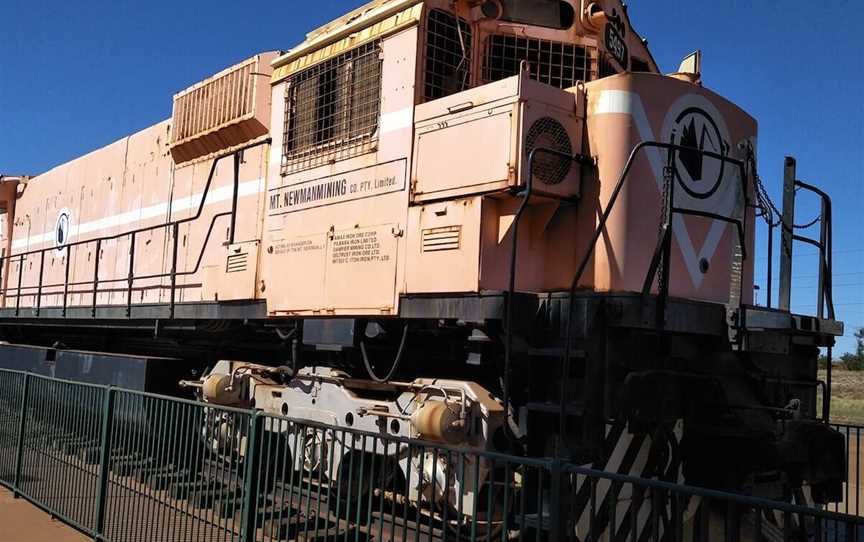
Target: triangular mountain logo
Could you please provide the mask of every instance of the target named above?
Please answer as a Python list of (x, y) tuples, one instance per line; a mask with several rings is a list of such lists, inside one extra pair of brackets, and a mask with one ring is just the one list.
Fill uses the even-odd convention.
[[(688, 174), (693, 181), (701, 181), (703, 170), (703, 156), (700, 152), (685, 150), (680, 152), (680, 160), (682, 165), (686, 170)], [(684, 128), (680, 143), (681, 146), (696, 149), (703, 150), (704, 148), (697, 139), (695, 118), (691, 117), (689, 123)]]

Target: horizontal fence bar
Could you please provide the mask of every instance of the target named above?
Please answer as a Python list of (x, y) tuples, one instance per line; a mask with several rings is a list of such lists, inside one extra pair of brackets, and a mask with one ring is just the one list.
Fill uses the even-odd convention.
[[(621, 540), (854, 540), (864, 536), (863, 518), (833, 510), (816, 508), (594, 470), (548, 458), (529, 458), (401, 438), (384, 431), (370, 432), (148, 393), (75, 382), (0, 369), (0, 482), (46, 511), (96, 539), (114, 542), (203, 540), (236, 541), (432, 542), (437, 541), (535, 542)], [(836, 428), (857, 446), (861, 427), (837, 424)], [(857, 483), (857, 471), (850, 470), (849, 486)], [(839, 509), (854, 512), (848, 497)]]

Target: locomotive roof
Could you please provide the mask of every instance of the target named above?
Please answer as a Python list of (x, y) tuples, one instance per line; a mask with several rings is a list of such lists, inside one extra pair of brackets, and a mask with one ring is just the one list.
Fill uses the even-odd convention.
[(374, 0), (308, 33), (304, 41), (276, 59), (272, 64), (275, 69), (273, 76), (274, 82), (299, 69), (333, 54), (337, 54), (344, 49), (355, 46), (418, 21), (423, 0)]
[(324, 37), (331, 33), (335, 30), (344, 27), (350, 23), (360, 25), (364, 23), (382, 8), (390, 8), (399, 9), (400, 7), (418, 3), (423, 0), (373, 0), (349, 12), (344, 15), (321, 26), (307, 33), (306, 39), (300, 46), (308, 42), (315, 40), (320, 37)]
[[(340, 54), (352, 48), (418, 23), (421, 17), (425, 0), (373, 0), (315, 29), (307, 34), (305, 40), (277, 58), (272, 63), (273, 71), (272, 82), (276, 83), (294, 73), (314, 64)], [(611, 0), (611, 3), (617, 5), (630, 31), (637, 39), (631, 41), (631, 47), (638, 48), (641, 56), (649, 65), (652, 71), (660, 71), (646, 43), (632, 27), (622, 2)]]

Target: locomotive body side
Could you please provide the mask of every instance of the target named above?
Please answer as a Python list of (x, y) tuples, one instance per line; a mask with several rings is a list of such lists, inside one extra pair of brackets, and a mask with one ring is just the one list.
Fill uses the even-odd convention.
[(265, 249), (261, 272), (270, 316), (396, 315), (404, 281), (405, 240), (414, 106), (418, 32), (416, 24), (397, 32), (376, 37), (364, 44), (299, 71), (286, 73), (273, 84), (273, 145), (268, 172), (267, 210), (264, 222)]
[[(523, 241), (517, 248), (516, 290), (547, 293), (567, 288), (597, 222), (591, 216), (596, 202), (580, 194), (593, 180), (582, 166), (539, 156), (533, 199), (520, 223), (514, 221), (521, 200), (513, 195), (528, 185), (528, 157), (532, 148), (551, 142), (573, 155), (582, 153), (586, 134), (586, 93), (580, 82), (602, 76), (601, 47), (576, 20), (568, 30), (490, 22), (464, 6), (435, 1), (374, 6), (363, 15), (377, 22), (342, 38), (338, 25), (316, 31), (305, 44), (276, 60), (273, 54), (261, 55), (260, 65), (274, 61), (273, 87), (266, 91), (260, 78), (244, 98), (256, 106), (241, 117), (240, 129), (224, 122), (233, 96), (216, 85), (249, 63), (244, 62), (177, 95), (173, 118), (33, 179), (19, 197), (11, 253), (32, 252), (53, 244), (59, 250), (5, 259), (5, 306), (19, 309), (259, 300), (267, 310), (247, 316), (398, 316), (400, 299), (407, 295), (476, 294), (507, 289), (511, 241), (516, 227)], [(207, 186), (214, 150), (226, 154), (238, 143), (261, 140), (262, 124), (269, 124), (270, 142), (243, 152), (239, 165), (237, 219), (224, 216), (232, 204), (232, 167), (228, 159), (214, 166), (212, 184)], [(452, 82), (453, 73), (436, 74), (443, 40), (463, 39), (464, 52), (462, 81)], [(602, 290), (637, 291), (635, 282), (595, 279), (592, 266), (579, 285)], [(562, 51), (523, 66), (524, 56), (546, 48)], [(173, 256), (173, 230), (157, 226), (179, 221), (176, 265)], [(616, 258), (628, 253), (634, 245), (617, 238)], [(63, 245), (116, 235), (99, 243), (77, 244), (64, 253)], [(604, 170), (612, 178), (616, 164), (602, 159)], [(604, 275), (607, 258), (600, 256), (594, 265)], [(133, 239), (125, 231), (153, 227)], [(205, 186), (209, 190), (198, 219), (198, 209)], [(722, 264), (711, 273), (722, 282)], [(67, 256), (71, 288), (66, 287)]]
[[(156, 226), (167, 221), (173, 164), (166, 151), (169, 122), (163, 122), (35, 177), (19, 190), (10, 245), (12, 255), (43, 249), (57, 249), (5, 261), (4, 274), (9, 278), (3, 300), (6, 307), (61, 306), (67, 269), (68, 273), (67, 305), (82, 306), (90, 302), (93, 292), (84, 285), (91, 281), (97, 260), (104, 277), (112, 279), (125, 275), (125, 260), (119, 254), (129, 249), (127, 239), (106, 243), (97, 257), (94, 245), (80, 245), (67, 251), (63, 247), (73, 242), (121, 232), (135, 226)], [(138, 265), (152, 272), (161, 272), (164, 262), (165, 235), (155, 232), (142, 241), (138, 251)], [(139, 302), (155, 303), (161, 299), (159, 280), (141, 282)], [(118, 299), (116, 294), (105, 291), (96, 301), (104, 304)], [(40, 266), (43, 277), (42, 300), (37, 299)]]
[[(244, 151), (238, 165), (237, 214), (243, 218), (232, 224), (227, 214), (232, 208), (234, 173), (232, 163), (226, 160), (214, 166), (204, 147), (194, 156), (194, 141), (181, 141), (181, 152), (194, 157), (179, 163), (172, 154), (172, 120), (166, 120), (33, 178), (18, 188), (14, 215), (6, 214), (13, 222), (11, 237), (5, 240), (11, 254), (20, 254), (17, 258), (5, 258), (3, 272), (6, 282), (2, 304), (28, 316), (43, 308), (75, 310), (99, 306), (157, 305), (169, 302), (171, 269), (176, 264), (176, 303), (254, 298), (268, 150), (266, 143)], [(175, 233), (168, 225), (177, 222), (177, 264), (172, 255)], [(198, 112), (189, 112), (189, 118), (211, 115), (203, 104)], [(249, 141), (241, 123), (238, 141)], [(266, 77), (258, 85), (267, 88)]]

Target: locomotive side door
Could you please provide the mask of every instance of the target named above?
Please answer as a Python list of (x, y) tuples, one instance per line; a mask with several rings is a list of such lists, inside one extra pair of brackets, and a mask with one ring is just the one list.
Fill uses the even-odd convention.
[(268, 180), (262, 263), (263, 293), (270, 315), (367, 315), (396, 314), (404, 269), (404, 231), (407, 223), (409, 157), (411, 156), (418, 28), (412, 27), (356, 46), (350, 45), (313, 66), (280, 73), (279, 65), (306, 65), (289, 54), (275, 63), (272, 126), (285, 127), (274, 131)]

